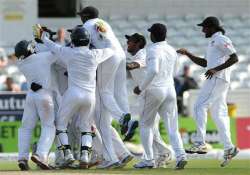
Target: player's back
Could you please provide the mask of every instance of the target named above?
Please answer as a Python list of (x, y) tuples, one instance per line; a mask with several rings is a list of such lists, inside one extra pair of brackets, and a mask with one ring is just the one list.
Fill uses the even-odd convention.
[(99, 49), (106, 48), (105, 41), (103, 41), (100, 31), (98, 31), (97, 26), (99, 26), (99, 30), (100, 30), (104, 31), (102, 33), (111, 41), (112, 47), (117, 53), (114, 54), (125, 54), (119, 41), (115, 35), (110, 25), (105, 21), (101, 19), (97, 18), (93, 19), (91, 19), (84, 23), (83, 27), (87, 29), (89, 32), (91, 36), (91, 44), (94, 45), (95, 48)]
[(30, 56), (24, 59), (20, 60), (17, 61), (17, 65), (20, 70), (24, 75), (26, 78), (28, 85), (29, 88), (31, 84), (33, 82), (40, 84), (43, 88), (48, 89), (52, 89), (51, 80), (51, 66), (56, 60), (56, 58), (50, 53), (52, 52), (41, 52), (39, 53), (30, 55)]
[(93, 88), (95, 88), (95, 80), (97, 64), (96, 60), (93, 57), (90, 50), (86, 47), (75, 47), (77, 48), (72, 48), (72, 57), (67, 59), (66, 66), (67, 64), (68, 76), (68, 83), (69, 87), (74, 86), (75, 86), (86, 89), (92, 91)]
[(150, 66), (150, 61), (148, 64), (148, 60), (152, 59), (158, 59), (157, 64), (158, 62), (158, 67), (159, 69), (156, 75), (151, 83), (151, 86), (159, 87), (164, 86), (173, 85), (174, 83), (173, 77), (174, 75), (175, 67), (177, 59), (177, 54), (174, 48), (171, 46), (165, 41), (162, 42), (154, 43), (147, 48), (147, 66)]
[(68, 84), (69, 88), (72, 87), (76, 87), (74, 86), (93, 92), (95, 92), (96, 80), (96, 71), (98, 64), (105, 60), (113, 55), (113, 51), (112, 50), (107, 48), (105, 49), (96, 49), (90, 50), (88, 47), (84, 46), (83, 47), (67, 48), (65, 48), (66, 53), (68, 53), (66, 57), (65, 56), (66, 62), (66, 64), (68, 72)]

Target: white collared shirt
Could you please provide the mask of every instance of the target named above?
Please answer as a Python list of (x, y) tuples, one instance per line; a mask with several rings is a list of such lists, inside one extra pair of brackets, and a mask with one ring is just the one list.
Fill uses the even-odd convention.
[[(217, 32), (213, 34), (207, 48), (205, 59), (207, 60), (207, 69), (210, 69), (218, 66), (226, 62), (231, 54), (236, 53), (236, 51), (233, 45), (231, 40), (220, 32)], [(226, 69), (220, 71), (215, 74), (216, 77), (226, 80), (228, 82), (230, 82), (230, 72), (231, 74), (230, 68), (226, 68)]]
[(50, 52), (41, 52), (39, 53), (30, 55), (30, 56), (22, 60), (17, 60), (17, 65), (19, 69), (24, 75), (27, 81), (28, 85), (29, 88), (32, 82), (40, 84), (44, 89), (53, 90), (54, 90), (53, 82), (52, 77), (51, 65), (56, 61), (56, 57)]
[(135, 55), (131, 56), (128, 60), (128, 62), (135, 62), (139, 64), (140, 66), (141, 67), (131, 70), (130, 71), (133, 81), (134, 80), (136, 84), (137, 85), (141, 86), (146, 74), (146, 50), (144, 49), (140, 49)]
[[(96, 82), (96, 73), (97, 65), (102, 62), (109, 58), (113, 55), (113, 50), (109, 48), (103, 49), (94, 49), (90, 50), (87, 46), (77, 47), (65, 47), (57, 44), (51, 41), (47, 38), (43, 39), (45, 45), (50, 49), (52, 53), (56, 55), (56, 57), (64, 62), (67, 67), (68, 75), (68, 87), (78, 87), (91, 92), (95, 92)], [(109, 42), (105, 41), (108, 43), (111, 43)], [(106, 44), (109, 45), (110, 47), (110, 44)]]
[(167, 43), (166, 41), (164, 41), (160, 42), (154, 43), (147, 47), (146, 51), (146, 66), (147, 64), (146, 71), (146, 76), (141, 86), (139, 86), (142, 91), (150, 87), (165, 87), (170, 85), (174, 85), (174, 82), (173, 77), (175, 72), (177, 61), (177, 54), (174, 48)]

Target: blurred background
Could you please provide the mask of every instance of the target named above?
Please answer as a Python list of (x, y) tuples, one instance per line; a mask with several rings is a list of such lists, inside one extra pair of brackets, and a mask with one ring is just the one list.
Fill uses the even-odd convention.
[[(167, 37), (168, 42), (177, 49), (183, 47), (200, 56), (204, 56), (208, 40), (204, 38), (200, 28), (195, 25), (199, 23), (207, 16), (217, 16), (220, 20), (228, 35), (232, 40), (239, 56), (239, 63), (231, 68), (232, 72), (231, 77), (231, 84), (228, 99), (229, 113), (231, 120), (232, 137), (235, 143), (242, 149), (250, 149), (250, 0), (0, 0), (0, 109), (0, 152), (17, 152), (17, 129), (19, 127), (25, 100), (25, 92), (27, 88), (26, 82), (24, 77), (19, 71), (15, 65), (14, 46), (19, 40), (26, 39), (32, 39), (32, 25), (39, 23), (50, 28), (58, 33), (54, 40), (62, 44), (69, 42), (69, 34), (65, 31), (81, 23), (80, 18), (75, 14), (78, 10), (86, 6), (92, 5), (98, 8), (100, 12), (100, 18), (104, 19), (110, 24), (125, 50), (126, 50), (126, 43), (125, 34), (132, 34), (136, 32), (142, 33), (150, 44), (148, 29), (153, 23), (159, 22), (165, 24), (168, 30)], [(192, 110), (194, 102), (197, 96), (197, 92), (205, 78), (203, 74), (206, 70), (192, 63), (186, 58), (180, 55), (179, 62), (179, 72), (175, 79), (178, 98), (178, 103), (180, 118), (180, 128), (185, 144), (189, 144), (192, 140), (195, 130), (195, 126), (192, 118)], [(207, 141), (215, 147), (221, 147), (218, 145), (219, 139), (218, 134), (214, 124), (209, 117), (208, 122), (208, 132)], [(134, 85), (128, 76), (128, 81), (129, 99), (133, 114), (137, 116), (138, 105), (132, 91)], [(39, 127), (34, 134), (34, 140), (39, 134)], [(165, 130), (161, 132), (165, 135)], [(140, 142), (136, 139), (134, 142)]]

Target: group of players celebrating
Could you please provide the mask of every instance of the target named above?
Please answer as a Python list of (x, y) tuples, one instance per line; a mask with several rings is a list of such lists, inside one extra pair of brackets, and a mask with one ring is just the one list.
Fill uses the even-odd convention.
[[(129, 109), (126, 81), (126, 68), (131, 74), (133, 79), (137, 85), (134, 90), (140, 104), (140, 136), (144, 151), (141, 161), (135, 164), (134, 168), (152, 168), (161, 167), (168, 163), (172, 157), (171, 152), (161, 138), (159, 131), (159, 116), (162, 117), (169, 135), (170, 142), (175, 154), (176, 162), (175, 169), (183, 169), (187, 163), (186, 153), (197, 153), (202, 154), (207, 153), (205, 138), (206, 110), (211, 103), (220, 102), (213, 114), (217, 122), (220, 135), (225, 146), (224, 160), (221, 166), (225, 166), (239, 151), (231, 142), (229, 127), (226, 110), (224, 103), (228, 87), (226, 69), (238, 61), (237, 56), (230, 40), (220, 33), (221, 28), (216, 17), (209, 17), (200, 24), (207, 38), (215, 38), (210, 45), (206, 59), (200, 58), (193, 55), (185, 49), (176, 50), (166, 42), (167, 29), (164, 24), (155, 23), (148, 29), (152, 43), (145, 48), (146, 40), (144, 36), (138, 33), (125, 36), (127, 40), (127, 51), (131, 56), (126, 60), (126, 55), (119, 42), (108, 23), (99, 18), (98, 10), (94, 7), (89, 6), (82, 9), (78, 14), (81, 18), (83, 25), (79, 25), (69, 30), (71, 43), (65, 46), (55, 43), (51, 38), (53, 32), (47, 28), (37, 25), (33, 27), (34, 41), (22, 40), (15, 45), (15, 54), (18, 58), (17, 65), (26, 78), (29, 89), (27, 93), (25, 106), (21, 126), (18, 132), (18, 146), (19, 150), (18, 165), (21, 170), (29, 170), (29, 151), (32, 132), (39, 118), (41, 123), (41, 134), (36, 148), (33, 152), (31, 158), (41, 169), (48, 170), (55, 168), (75, 168), (86, 169), (94, 166), (101, 169), (123, 167), (134, 158), (123, 142), (116, 130), (112, 127), (111, 123), (114, 118), (120, 125), (120, 132), (126, 140), (131, 139), (139, 122), (132, 119)], [(177, 52), (186, 55), (197, 64), (208, 68), (206, 75), (208, 79), (195, 108), (197, 114), (196, 119), (198, 125), (197, 140), (190, 149), (185, 151), (178, 128), (178, 116), (175, 87), (173, 78), (176, 70), (178, 57)], [(54, 141), (56, 145), (55, 158), (55, 163), (52, 167), (48, 162), (49, 151)], [(217, 55), (215, 46), (219, 48), (220, 59), (216, 60)], [(79, 150), (74, 154), (75, 149)]]

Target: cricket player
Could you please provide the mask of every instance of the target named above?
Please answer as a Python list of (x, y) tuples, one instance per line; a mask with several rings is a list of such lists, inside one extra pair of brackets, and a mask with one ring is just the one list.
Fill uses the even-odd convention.
[(139, 123), (140, 127), (140, 133), (142, 144), (144, 148), (145, 154), (142, 161), (134, 165), (135, 168), (153, 168), (155, 165), (155, 161), (153, 153), (153, 129), (157, 112), (162, 117), (169, 134), (170, 142), (175, 152), (176, 160), (176, 169), (183, 169), (187, 163), (186, 156), (181, 138), (178, 129), (178, 114), (177, 109), (176, 94), (174, 84), (173, 75), (175, 71), (175, 67), (177, 62), (177, 54), (174, 48), (165, 41), (166, 37), (167, 30), (165, 25), (159, 23), (155, 23), (148, 29), (152, 43), (146, 50), (146, 74), (145, 78), (141, 84), (134, 89), (134, 94), (141, 94), (144, 99), (144, 104), (141, 106), (143, 109)]
[(103, 160), (97, 167), (98, 169), (119, 168), (123, 167), (129, 162), (134, 158), (124, 144), (116, 130), (111, 126), (111, 122), (112, 118), (111, 115), (108, 110), (104, 110), (106, 109), (100, 105), (104, 105), (101, 102), (101, 97), (98, 93), (100, 92), (97, 89), (96, 100), (95, 120), (96, 126), (102, 139), (102, 143), (101, 147)]
[(205, 35), (205, 37), (210, 39), (207, 49), (205, 58), (202, 58), (195, 56), (185, 49), (181, 49), (176, 52), (188, 56), (194, 63), (207, 69), (205, 75), (207, 79), (204, 83), (201, 89), (198, 97), (196, 102), (194, 106), (194, 117), (196, 122), (197, 128), (197, 137), (195, 142), (191, 148), (185, 151), (188, 153), (194, 153), (203, 154), (207, 153), (207, 148), (205, 143), (206, 133), (207, 111), (210, 107), (213, 120), (214, 120), (219, 132), (220, 139), (224, 146), (224, 160), (221, 165), (223, 167), (234, 157), (236, 156), (239, 151), (232, 143), (230, 131), (230, 127), (228, 114), (228, 110), (226, 100), (229, 87), (230, 83), (230, 66), (234, 65), (238, 60), (235, 49), (231, 41), (228, 37), (224, 35), (225, 31), (220, 25), (219, 20), (215, 17), (210, 16), (206, 18), (203, 22), (197, 25), (202, 27), (202, 31)]
[(92, 114), (94, 109), (95, 101), (96, 73), (97, 65), (102, 62), (109, 58), (113, 55), (113, 50), (110, 48), (111, 46), (110, 40), (105, 38), (103, 42), (107, 43), (103, 49), (95, 49), (91, 50), (89, 49), (90, 35), (88, 31), (84, 28), (80, 27), (76, 27), (72, 32), (71, 37), (72, 43), (74, 47), (64, 47), (57, 44), (48, 39), (45, 32), (43, 32), (42, 39), (44, 43), (51, 51), (54, 54), (60, 59), (64, 61), (67, 67), (68, 73), (68, 88), (63, 97), (61, 105), (60, 105), (58, 114), (59, 116), (56, 121), (56, 125), (57, 133), (63, 149), (67, 154), (65, 154), (65, 161), (71, 164), (74, 160), (69, 143), (68, 144), (67, 128), (69, 120), (74, 116), (72, 115), (79, 113), (80, 117), (81, 145), (80, 168), (88, 168), (89, 159), (89, 155), (91, 150), (92, 144), (92, 138), (91, 125), (90, 123)]
[(28, 170), (29, 168), (28, 164), (30, 143), (31, 138), (32, 134), (32, 130), (34, 129), (39, 117), (41, 122), (41, 135), (39, 139), (35, 153), (31, 156), (31, 160), (35, 162), (41, 169), (50, 169), (47, 161), (49, 151), (53, 143), (55, 135), (55, 116), (53, 96), (53, 88), (51, 80), (51, 66), (57, 59), (49, 52), (42, 52), (36, 54), (34, 46), (31, 42), (25, 40), (21, 40), (15, 47), (15, 54), (18, 58), (17, 65), (19, 69), (24, 75), (30, 88), (27, 93), (25, 106), (22, 120), (22, 124), (18, 131), (18, 147), (19, 151), (18, 160), (18, 165), (21, 170)]
[(120, 122), (121, 128), (121, 133), (125, 134), (128, 129), (128, 124), (131, 118), (129, 111), (128, 98), (127, 100), (126, 77), (126, 71), (125, 67), (126, 65), (125, 54), (118, 40), (112, 30), (111, 26), (106, 22), (98, 17), (100, 12), (95, 7), (89, 6), (82, 9), (78, 14), (81, 18), (83, 25), (89, 32), (91, 36), (91, 40), (90, 42), (93, 47), (99, 49), (104, 47), (103, 38), (104, 36), (110, 39), (112, 44), (112, 48), (114, 51), (114, 55), (109, 59), (98, 66), (97, 75), (97, 84), (98, 88), (105, 110), (108, 110), (111, 114), (113, 118)]
[(83, 27), (87, 29), (91, 35), (91, 45), (95, 48), (103, 48), (103, 38), (106, 37), (110, 39), (112, 44), (112, 48), (114, 51), (114, 55), (109, 59), (98, 66), (97, 75), (97, 91), (100, 96), (99, 103), (96, 108), (95, 122), (101, 136), (103, 146), (108, 154), (108, 158), (100, 168), (108, 168), (114, 166), (118, 166), (119, 160), (115, 153), (114, 146), (112, 143), (112, 133), (111, 126), (112, 117), (120, 122), (121, 129), (121, 133), (124, 134), (129, 130), (131, 132), (136, 129), (136, 121), (130, 121), (131, 117), (129, 112), (129, 108), (127, 96), (126, 81), (126, 65), (125, 54), (119, 42), (108, 23), (98, 18), (99, 14), (98, 10), (94, 7), (88, 6), (83, 9), (78, 13), (80, 16), (83, 23)]
[[(58, 113), (59, 106), (61, 102), (62, 98), (62, 96), (66, 90), (68, 85), (67, 86), (68, 82), (67, 77), (65, 73), (67, 72), (66, 67), (66, 66), (60, 59), (56, 59), (56, 62), (51, 65), (51, 78), (52, 86), (55, 90), (53, 91), (54, 109), (56, 116), (54, 117), (58, 117), (57, 113)], [(51, 30), (44, 26), (39, 25), (41, 24), (37, 24), (33, 26), (33, 34), (35, 42), (35, 51), (36, 53), (45, 52), (50, 52), (49, 48), (46, 46), (40, 38), (41, 38), (41, 28), (49, 33), (49, 36), (51, 40), (56, 33), (56, 32), (51, 31)], [(57, 168), (64, 167), (65, 162), (64, 161), (64, 154), (63, 150), (57, 149), (61, 147), (61, 145), (59, 140), (57, 136), (55, 138), (56, 149), (57, 148), (55, 151), (55, 167)], [(33, 147), (33, 151), (36, 150), (36, 146), (34, 144)]]
[[(125, 36), (127, 40), (127, 51), (131, 56), (128, 60), (126, 66), (128, 71), (130, 71), (132, 78), (135, 82), (137, 85), (141, 85), (146, 75), (146, 52), (144, 48), (146, 44), (146, 40), (144, 36), (138, 33), (135, 33), (131, 35), (125, 35)], [(171, 152), (167, 147), (167, 146), (162, 139), (160, 135), (159, 128), (159, 123), (160, 119), (159, 115), (157, 115), (153, 129), (153, 147), (155, 162), (155, 167), (164, 167), (164, 165), (168, 163), (171, 159)], [(132, 135), (128, 135), (124, 138), (129, 140), (130, 136)], [(144, 99), (140, 99), (142, 104), (143, 102), (144, 104)]]

